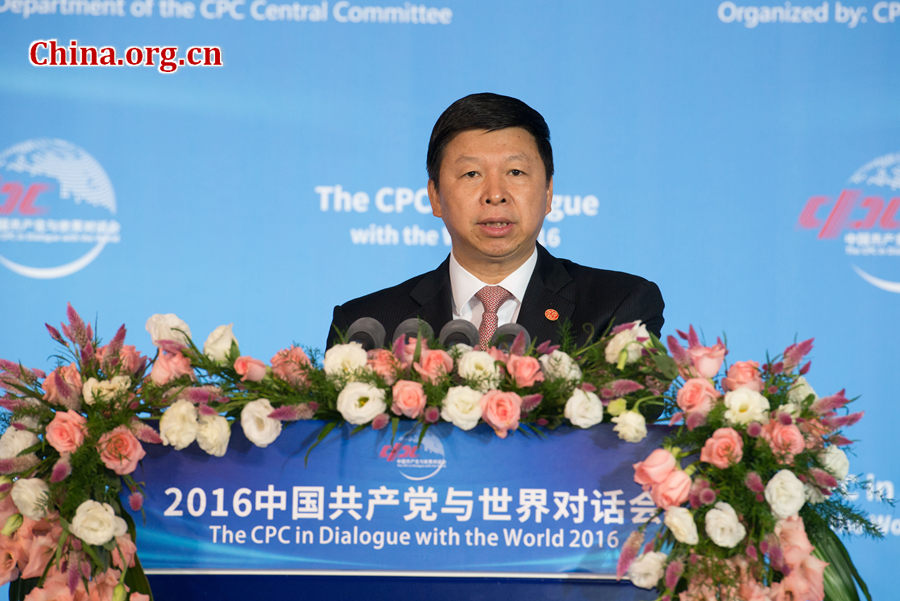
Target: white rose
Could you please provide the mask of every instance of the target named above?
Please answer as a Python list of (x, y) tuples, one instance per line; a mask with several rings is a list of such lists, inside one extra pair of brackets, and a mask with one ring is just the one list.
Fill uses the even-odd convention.
[(732, 506), (724, 502), (717, 502), (713, 509), (709, 510), (705, 517), (705, 529), (712, 542), (723, 548), (733, 548), (746, 536), (746, 529), (740, 522), (736, 513)]
[(775, 474), (766, 486), (764, 493), (766, 499), (773, 513), (777, 518), (782, 519), (795, 515), (805, 503), (806, 497), (803, 484), (790, 470), (784, 469)]
[(653, 589), (663, 576), (667, 558), (667, 554), (657, 551), (653, 551), (644, 554), (635, 559), (631, 564), (628, 570), (628, 576), (634, 585), (641, 588), (648, 589)]
[(833, 475), (839, 482), (844, 480), (847, 476), (849, 472), (849, 460), (846, 454), (838, 447), (834, 445), (829, 445), (823, 452), (819, 454), (819, 459), (824, 469)]
[(172, 446), (177, 450), (183, 449), (190, 445), (196, 438), (198, 429), (198, 413), (196, 408), (191, 402), (184, 399), (179, 399), (165, 410), (160, 420), (160, 436), (164, 444)]
[(818, 398), (815, 391), (803, 376), (799, 376), (788, 392), (787, 398), (789, 402), (798, 406), (802, 405), (802, 402), (811, 394), (814, 398)]
[(626, 411), (611, 419), (612, 422), (616, 424), (613, 430), (618, 434), (619, 438), (627, 442), (636, 443), (642, 441), (647, 435), (646, 420), (639, 412), (633, 411)]
[(324, 355), (323, 368), (326, 374), (330, 376), (336, 376), (348, 374), (365, 367), (367, 362), (367, 354), (360, 343), (356, 342), (350, 342), (352, 343), (335, 345), (328, 349)]
[(69, 528), (70, 532), (89, 545), (104, 545), (115, 537), (124, 535), (128, 529), (124, 520), (116, 515), (114, 509), (108, 503), (102, 503), (92, 500), (86, 500), (78, 507)]
[(486, 352), (482, 351), (470, 351), (463, 354), (459, 359), (457, 367), (460, 376), (479, 390), (486, 391), (496, 387), (499, 383), (500, 379), (500, 371), (494, 358)]
[[(39, 439), (34, 433), (28, 430), (20, 430), (9, 425), (0, 438), (0, 459), (12, 459), (17, 458), (22, 451), (38, 443)], [(39, 461), (34, 453), (25, 456), (34, 460), (34, 464)]]
[(337, 400), (337, 409), (348, 423), (355, 425), (360, 425), (368, 423), (378, 415), (385, 412), (386, 406), (384, 399), (385, 391), (370, 384), (358, 382), (352, 382), (347, 384), (339, 394)]
[(220, 457), (225, 455), (229, 443), (231, 430), (230, 425), (227, 419), (220, 415), (200, 415), (198, 422), (197, 441), (200, 448), (209, 454), (215, 456)]
[(247, 439), (257, 446), (263, 448), (275, 441), (282, 431), (282, 421), (268, 417), (274, 409), (268, 399), (261, 398), (246, 404), (241, 413), (241, 425)]
[(234, 324), (221, 325), (214, 329), (207, 338), (204, 344), (203, 349), (204, 354), (213, 361), (220, 363), (224, 363), (231, 348), (232, 344), (238, 344), (232, 330)]
[(687, 508), (676, 506), (671, 506), (666, 510), (665, 515), (664, 522), (676, 539), (680, 542), (685, 544), (694, 545), (699, 542), (698, 531), (692, 513)]
[(26, 479), (19, 479), (13, 486), (11, 492), (11, 498), (21, 514), (34, 520), (39, 520), (47, 513), (47, 506), (49, 499), (49, 488), (46, 482), (39, 478), (30, 478)]
[[(614, 335), (607, 345), (605, 352), (606, 361), (612, 364), (617, 364), (621, 354), (625, 350), (626, 356), (625, 364), (629, 364), (635, 362), (641, 357), (643, 347), (650, 339), (646, 326), (636, 321), (631, 328), (621, 331)], [(645, 338), (645, 343), (638, 342), (638, 337)]]
[(601, 401), (597, 395), (592, 392), (587, 392), (579, 388), (576, 388), (566, 403), (564, 410), (564, 416), (573, 424), (582, 428), (587, 428), (592, 426), (601, 422), (603, 418), (603, 406)]
[(178, 342), (188, 343), (191, 336), (190, 327), (173, 313), (167, 314), (153, 314), (147, 321), (145, 327), (150, 334), (154, 345), (158, 345), (158, 341), (163, 340), (172, 340)]
[(475, 427), (481, 418), (482, 412), (480, 401), (482, 393), (466, 386), (454, 386), (449, 389), (443, 403), (441, 415), (444, 420), (450, 422), (457, 427), (464, 430), (469, 430)]
[(730, 424), (745, 425), (751, 422), (768, 423), (769, 400), (760, 393), (746, 387), (742, 387), (725, 394), (724, 403), (727, 408), (725, 418)]
[(92, 377), (87, 380), (83, 386), (82, 392), (84, 400), (87, 405), (92, 405), (98, 401), (107, 402), (115, 398), (129, 389), (131, 385), (131, 377), (124, 375), (114, 376), (111, 380), (99, 381)]
[(552, 353), (543, 355), (539, 359), (542, 366), (542, 370), (549, 379), (563, 379), (569, 381), (579, 381), (582, 376), (581, 370), (577, 363), (567, 354), (559, 350), (554, 350)]

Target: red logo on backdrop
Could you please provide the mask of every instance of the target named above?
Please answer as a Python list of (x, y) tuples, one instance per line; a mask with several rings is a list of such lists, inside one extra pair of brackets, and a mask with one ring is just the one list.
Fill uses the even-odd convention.
[(879, 157), (860, 168), (850, 177), (846, 186), (835, 196), (816, 195), (808, 199), (799, 215), (798, 224), (800, 228), (816, 231), (819, 240), (840, 240), (844, 245), (845, 254), (853, 259), (851, 266), (864, 281), (885, 291), (900, 293), (900, 276), (897, 272), (897, 259), (900, 255), (900, 152)]

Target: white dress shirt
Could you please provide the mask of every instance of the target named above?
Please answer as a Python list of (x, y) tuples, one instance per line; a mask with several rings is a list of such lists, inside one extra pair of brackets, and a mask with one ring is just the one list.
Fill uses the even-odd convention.
[[(452, 310), (454, 319), (466, 319), (479, 328), (484, 310), (483, 303), (474, 295), (482, 288), (489, 285), (467, 271), (460, 265), (451, 252), (449, 263), (449, 273), (452, 291)], [(511, 293), (513, 298), (506, 300), (498, 309), (498, 327), (506, 324), (515, 322), (518, 316), (527, 286), (537, 262), (537, 252), (536, 247), (530, 257), (516, 270), (496, 285), (501, 286)]]

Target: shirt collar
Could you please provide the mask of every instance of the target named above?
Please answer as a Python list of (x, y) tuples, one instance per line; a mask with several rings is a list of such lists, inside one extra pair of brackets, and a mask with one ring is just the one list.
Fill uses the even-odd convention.
[[(483, 287), (489, 285), (472, 274), (460, 265), (451, 251), (449, 262), (449, 272), (451, 283), (454, 314), (458, 314), (460, 309), (469, 303), (478, 291)], [(537, 251), (536, 246), (529, 258), (519, 267), (500, 282), (495, 284), (503, 287), (513, 295), (520, 305), (537, 262)]]

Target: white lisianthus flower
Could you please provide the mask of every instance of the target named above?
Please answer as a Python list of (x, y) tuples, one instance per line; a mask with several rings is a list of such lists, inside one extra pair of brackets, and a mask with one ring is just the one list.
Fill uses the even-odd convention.
[(476, 426), (481, 418), (482, 412), (480, 401), (482, 393), (466, 386), (454, 386), (449, 389), (443, 403), (441, 417), (462, 430), (470, 430)]
[[(626, 355), (625, 363), (628, 364), (635, 362), (640, 358), (644, 347), (650, 340), (650, 336), (645, 325), (636, 320), (629, 329), (623, 330), (614, 335), (607, 345), (605, 352), (606, 361), (612, 364), (617, 364), (623, 351), (625, 351)], [(644, 343), (637, 341), (639, 337), (645, 339)]]
[(799, 376), (788, 392), (787, 398), (789, 402), (799, 407), (806, 398), (811, 394), (815, 399), (818, 398), (815, 391), (803, 376)]
[(761, 394), (749, 388), (742, 387), (726, 393), (724, 397), (724, 403), (727, 408), (724, 417), (728, 423), (738, 425), (745, 425), (752, 422), (768, 423), (768, 412), (770, 407), (768, 399)]
[(115, 537), (124, 535), (128, 529), (124, 520), (116, 515), (111, 505), (88, 499), (79, 505), (69, 528), (72, 533), (87, 544), (94, 545), (104, 545)]
[(337, 400), (337, 409), (348, 423), (355, 425), (362, 425), (370, 422), (378, 415), (385, 412), (386, 408), (385, 398), (385, 391), (370, 384), (358, 382), (349, 382), (339, 394)]
[(82, 393), (84, 401), (87, 405), (92, 405), (98, 401), (107, 402), (126, 392), (131, 387), (131, 377), (124, 375), (118, 375), (109, 380), (99, 381), (92, 377), (85, 382), (82, 388)]
[(187, 344), (192, 336), (189, 326), (182, 320), (172, 313), (167, 314), (154, 314), (146, 321), (145, 328), (150, 334), (154, 345), (158, 345), (159, 340), (171, 340)]
[(367, 363), (367, 354), (360, 343), (356, 342), (334, 345), (326, 351), (323, 361), (323, 368), (326, 374), (330, 376), (339, 376), (349, 374), (359, 369), (365, 368)]
[(49, 497), (49, 488), (46, 482), (39, 478), (18, 479), (13, 486), (11, 492), (11, 497), (15, 505), (21, 514), (34, 520), (39, 520), (46, 514)]
[(781, 520), (796, 514), (801, 508), (805, 502), (806, 496), (803, 483), (790, 470), (782, 469), (773, 476), (765, 487), (764, 495), (774, 515)]
[[(38, 436), (28, 430), (22, 430), (9, 426), (0, 437), (0, 459), (13, 459), (18, 457), (21, 452), (39, 442)], [(37, 463), (38, 460), (35, 454), (29, 454), (27, 457)]]
[(830, 445), (824, 451), (820, 453), (818, 457), (824, 469), (833, 475), (839, 482), (844, 480), (847, 476), (849, 472), (849, 460), (846, 454), (838, 447), (834, 445)]
[(552, 353), (543, 355), (539, 359), (543, 372), (548, 379), (561, 379), (569, 381), (579, 381), (582, 377), (582, 373), (580, 368), (576, 362), (566, 353), (555, 349)]
[(739, 520), (735, 511), (731, 505), (720, 501), (715, 504), (714, 508), (708, 511), (705, 517), (705, 529), (707, 534), (716, 545), (725, 548), (734, 548), (746, 535), (746, 530)]
[(612, 418), (611, 422), (615, 423), (614, 430), (618, 435), (620, 439), (627, 442), (636, 443), (642, 441), (647, 435), (646, 420), (638, 411), (625, 411)]
[(165, 445), (173, 446), (177, 450), (183, 449), (190, 445), (196, 438), (198, 430), (198, 413), (196, 408), (191, 402), (184, 399), (179, 399), (165, 410), (160, 420), (160, 437)]
[(576, 388), (566, 403), (564, 410), (564, 416), (573, 424), (582, 428), (588, 428), (601, 422), (603, 418), (603, 406), (601, 401), (595, 393)]
[(198, 421), (197, 442), (201, 449), (211, 455), (219, 457), (224, 456), (227, 450), (231, 431), (230, 424), (226, 418), (220, 415), (200, 415)]
[(494, 358), (486, 352), (482, 351), (470, 351), (461, 355), (457, 364), (457, 369), (460, 376), (480, 391), (487, 391), (497, 386), (500, 381), (500, 371)]
[(665, 513), (664, 523), (669, 529), (678, 541), (685, 544), (694, 545), (699, 542), (698, 531), (692, 513), (686, 508), (678, 506), (670, 506)]
[(648, 589), (653, 589), (663, 576), (667, 558), (667, 554), (657, 551), (653, 551), (644, 554), (635, 559), (628, 568), (628, 576), (634, 585), (641, 588)]
[(263, 448), (275, 441), (282, 431), (282, 421), (268, 417), (274, 409), (268, 399), (261, 398), (246, 404), (241, 413), (241, 424), (245, 435), (254, 445)]
[(209, 335), (204, 343), (203, 351), (206, 356), (217, 363), (222, 363), (226, 362), (228, 354), (231, 348), (232, 344), (238, 344), (233, 332), (233, 323), (216, 327)]

